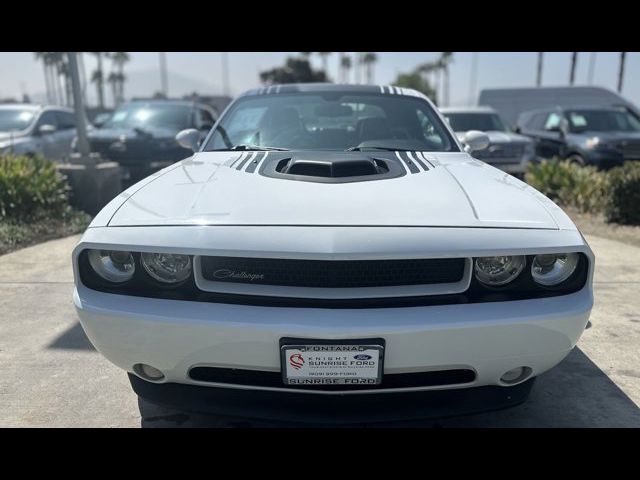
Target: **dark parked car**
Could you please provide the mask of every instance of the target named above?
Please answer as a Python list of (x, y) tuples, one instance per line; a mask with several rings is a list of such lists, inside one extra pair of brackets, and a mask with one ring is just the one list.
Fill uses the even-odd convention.
[(543, 158), (559, 157), (583, 165), (594, 165), (604, 170), (620, 165), (626, 160), (640, 160), (640, 119), (634, 114), (624, 107), (577, 107), (551, 108), (526, 112), (520, 115), (517, 126), (519, 132), (532, 138), (536, 143), (536, 153)]
[(88, 134), (91, 150), (100, 153), (102, 157), (119, 162), (123, 173), (122, 181), (124, 185), (130, 185), (159, 170), (191, 155), (191, 151), (180, 146), (175, 139), (176, 134), (183, 129), (192, 128), (199, 130), (203, 139), (214, 124), (217, 118), (216, 112), (209, 106), (191, 101), (152, 100), (129, 102), (118, 108), (100, 128), (91, 130)]

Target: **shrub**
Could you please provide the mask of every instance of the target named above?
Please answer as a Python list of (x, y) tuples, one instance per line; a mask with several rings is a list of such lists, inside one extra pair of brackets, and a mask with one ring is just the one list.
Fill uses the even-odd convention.
[(613, 222), (632, 225), (640, 225), (640, 163), (636, 162), (626, 162), (623, 166), (614, 168), (608, 172), (608, 196), (605, 208), (605, 215), (607, 222)]
[(68, 198), (70, 189), (64, 176), (57, 171), (54, 163), (41, 157), (20, 156), (9, 154), (2, 154), (0, 158), (0, 218), (26, 220), (46, 216), (61, 216), (69, 209)]
[(602, 211), (604, 207), (606, 191), (606, 173), (598, 171), (595, 167), (583, 167), (567, 161), (546, 160), (536, 164), (530, 164), (524, 179), (533, 187), (553, 200), (563, 205), (572, 207), (581, 212), (597, 213)]

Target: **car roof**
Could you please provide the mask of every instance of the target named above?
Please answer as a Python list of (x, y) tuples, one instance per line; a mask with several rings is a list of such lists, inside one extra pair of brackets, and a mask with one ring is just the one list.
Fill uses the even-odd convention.
[(495, 109), (485, 106), (467, 106), (463, 107), (444, 107), (439, 109), (443, 114), (452, 113), (498, 113)]
[(10, 104), (0, 104), (0, 109), (14, 109), (29, 110), (34, 112), (50, 110), (55, 110), (68, 112), (73, 113), (73, 109), (68, 107), (56, 105), (29, 104), (21, 103), (12, 103)]
[(426, 99), (425, 95), (413, 89), (388, 85), (365, 85), (345, 84), (323, 83), (305, 83), (301, 84), (278, 84), (252, 89), (242, 93), (239, 97), (254, 95), (277, 94), (300, 93), (344, 92), (353, 94), (362, 93), (395, 94), (421, 97)]
[(42, 105), (27, 104), (15, 103), (9, 103), (7, 104), (0, 104), (0, 109), (19, 109), (36, 111), (42, 109)]

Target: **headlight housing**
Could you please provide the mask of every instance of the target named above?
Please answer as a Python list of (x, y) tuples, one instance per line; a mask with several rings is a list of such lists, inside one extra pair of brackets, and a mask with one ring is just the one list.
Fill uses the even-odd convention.
[(146, 272), (153, 278), (158, 281), (163, 283), (172, 284), (180, 283), (188, 279), (191, 273), (192, 267), (191, 257), (189, 255), (160, 253), (149, 253), (145, 252), (141, 254), (141, 263)]
[(537, 284), (545, 286), (554, 286), (560, 284), (568, 279), (574, 272), (578, 264), (578, 254), (574, 253), (566, 253), (562, 254), (548, 254), (538, 255), (534, 257), (531, 268), (531, 274), (533, 279)]
[(526, 264), (526, 260), (524, 256), (495, 256), (493, 257), (480, 257), (475, 259), (475, 275), (479, 282), (488, 286), (500, 286), (505, 285), (516, 279), (523, 270)]
[(125, 282), (131, 279), (135, 272), (135, 261), (132, 253), (128, 251), (100, 250), (93, 249), (88, 252), (89, 262), (94, 271), (103, 279), (113, 283), (120, 283)]

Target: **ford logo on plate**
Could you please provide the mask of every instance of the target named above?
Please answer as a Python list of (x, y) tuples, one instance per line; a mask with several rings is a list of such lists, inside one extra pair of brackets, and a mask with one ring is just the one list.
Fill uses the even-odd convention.
[(364, 354), (358, 354), (353, 357), (357, 360), (370, 360), (372, 357), (370, 355)]

